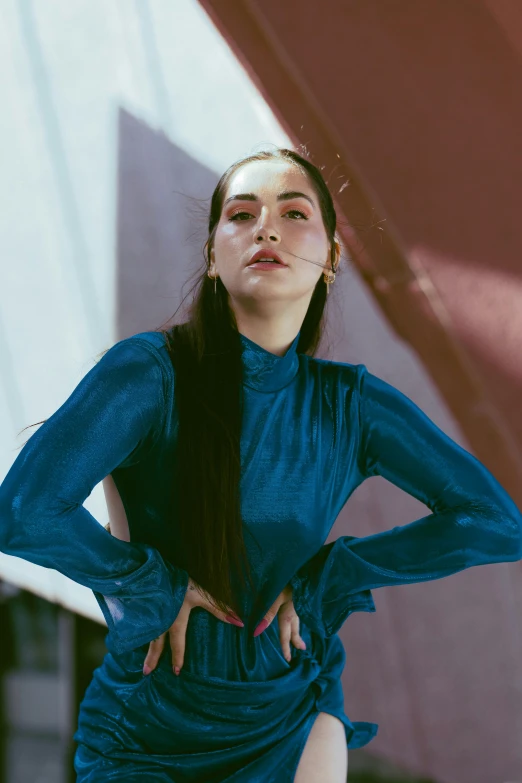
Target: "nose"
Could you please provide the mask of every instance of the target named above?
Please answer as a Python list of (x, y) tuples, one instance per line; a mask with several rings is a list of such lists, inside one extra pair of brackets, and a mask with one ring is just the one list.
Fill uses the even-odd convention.
[(269, 219), (269, 213), (262, 210), (259, 224), (255, 228), (257, 240), (259, 242), (268, 237), (273, 241), (277, 241), (280, 240), (280, 236), (276, 230), (272, 228), (270, 229), (266, 226)]
[(270, 232), (263, 227), (259, 228), (259, 226), (256, 230), (257, 243), (262, 241), (268, 237), (272, 241), (280, 241), (280, 237), (278, 233), (272, 229)]
[[(265, 235), (263, 231), (262, 233), (259, 233), (257, 237), (257, 241), (263, 241)], [(277, 241), (277, 237), (273, 234), (270, 234), (269, 237), (271, 240), (276, 241)]]

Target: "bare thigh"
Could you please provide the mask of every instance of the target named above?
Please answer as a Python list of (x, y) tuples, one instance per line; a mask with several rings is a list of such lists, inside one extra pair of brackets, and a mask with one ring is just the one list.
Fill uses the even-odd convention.
[(348, 771), (348, 751), (344, 726), (339, 719), (328, 713), (320, 712), (315, 720), (302, 753), (296, 772), (294, 783), (346, 783)]

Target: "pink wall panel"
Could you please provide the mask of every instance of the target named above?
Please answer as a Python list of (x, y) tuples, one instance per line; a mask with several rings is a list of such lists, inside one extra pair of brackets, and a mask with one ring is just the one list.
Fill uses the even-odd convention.
[[(200, 0), (295, 144), (306, 144), (316, 164), (323, 166), (338, 209), (340, 233), (358, 271), (392, 330), (416, 352), (477, 457), (487, 465), (518, 503), (522, 506), (522, 279), (522, 234), (519, 214), (522, 204), (522, 14), (519, 2), (467, 0), (458, 4), (436, 0), (323, 0), (319, 3), (294, 0)], [(473, 783), (522, 782), (522, 572), (520, 562), (474, 569), (434, 583), (375, 591), (376, 616), (352, 616), (342, 630), (348, 659), (343, 679), (348, 714), (363, 720), (377, 720), (382, 727), (370, 750), (443, 782)], [(359, 517), (359, 535), (411, 521), (425, 513), (423, 505), (408, 506), (395, 489), (380, 485), (376, 502), (376, 479), (365, 483), (350, 501), (350, 520)]]

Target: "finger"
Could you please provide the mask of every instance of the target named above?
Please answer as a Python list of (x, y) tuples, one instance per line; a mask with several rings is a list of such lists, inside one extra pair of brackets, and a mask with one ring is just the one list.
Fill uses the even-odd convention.
[(273, 621), (278, 614), (282, 604), (281, 594), (267, 612), (264, 617), (257, 626), (253, 634), (254, 637), (259, 635), (265, 631)]
[(169, 630), (169, 637), (171, 652), (173, 670), (175, 674), (179, 674), (184, 662), (186, 631), (191, 608), (182, 606), (175, 621)]
[(279, 616), (279, 625), (281, 648), (285, 658), (289, 663), (291, 660), (291, 655), (290, 644), (292, 633), (292, 618), (290, 614), (281, 613)]
[(150, 642), (148, 652), (144, 662), (143, 671), (144, 675), (150, 674), (151, 671), (155, 669), (165, 645), (166, 632)]
[(273, 620), (277, 613), (270, 610), (260, 622), (256, 628), (253, 634), (254, 637), (259, 635), (265, 631), (271, 624)]
[(300, 622), (299, 617), (296, 613), (292, 619), (291, 628), (291, 640), (293, 645), (298, 649), (306, 649), (306, 644), (300, 635)]
[(212, 603), (203, 589), (189, 577), (186, 599), (187, 603), (190, 607), (198, 606), (205, 609), (222, 621), (231, 624), (244, 627), (244, 623), (237, 617), (233, 611), (229, 607), (228, 612), (223, 612)]
[(244, 627), (244, 623), (236, 616), (233, 610), (229, 609), (228, 612), (224, 612), (212, 604), (207, 600), (204, 607), (212, 614), (219, 619), (224, 622), (235, 625), (240, 627)]

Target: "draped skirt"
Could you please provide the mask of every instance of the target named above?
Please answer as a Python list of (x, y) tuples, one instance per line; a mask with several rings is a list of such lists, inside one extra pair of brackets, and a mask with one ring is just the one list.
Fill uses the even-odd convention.
[[(291, 645), (292, 659), (285, 667), (280, 675), (262, 680), (231, 680), (196, 673), (184, 665), (178, 677), (173, 674), (168, 644), (152, 673), (146, 676), (141, 672), (149, 645), (121, 654), (107, 653), (101, 666), (97, 669), (81, 703), (75, 740), (78, 745), (74, 760), (78, 783), (132, 783), (145, 780), (151, 783), (271, 783), (292, 783), (303, 750), (318, 713), (323, 711), (338, 717), (344, 724), (348, 748), (359, 748), (369, 743), (378, 731), (377, 723), (351, 722), (345, 714), (341, 676), (345, 663), (345, 651), (338, 634), (322, 639), (302, 624), (300, 633), (307, 646), (307, 650), (298, 650)], [(264, 633), (277, 634), (275, 622)]]

